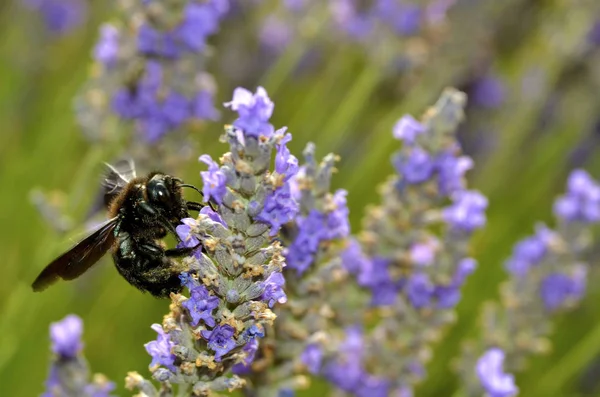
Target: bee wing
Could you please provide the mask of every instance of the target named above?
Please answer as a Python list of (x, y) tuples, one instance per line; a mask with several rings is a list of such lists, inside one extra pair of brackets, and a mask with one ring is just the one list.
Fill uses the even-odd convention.
[(128, 183), (136, 177), (135, 165), (133, 159), (124, 159), (126, 160), (121, 160), (112, 165), (105, 162), (106, 170), (102, 178), (101, 187), (96, 194), (95, 199), (88, 212), (86, 218), (90, 218), (99, 212), (103, 209), (107, 209), (114, 198), (119, 195)]
[(39, 275), (33, 283), (32, 287), (34, 291), (42, 291), (59, 279), (70, 280), (77, 278), (86, 271), (100, 259), (111, 247), (115, 241), (115, 237), (113, 232), (118, 222), (118, 217), (115, 217), (102, 224), (97, 230), (50, 263)]
[(104, 200), (106, 205), (108, 205), (112, 199), (120, 193), (130, 181), (136, 177), (135, 165), (132, 159), (125, 160), (121, 160), (113, 165), (106, 163), (107, 171), (102, 184), (104, 189)]

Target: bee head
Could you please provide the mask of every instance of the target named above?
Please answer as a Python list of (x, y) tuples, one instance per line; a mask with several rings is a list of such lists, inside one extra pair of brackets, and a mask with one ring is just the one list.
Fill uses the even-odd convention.
[(166, 210), (168, 210), (172, 208), (181, 206), (181, 201), (182, 199), (179, 184), (180, 180), (165, 174), (154, 174), (147, 183), (146, 188), (150, 203), (157, 207), (160, 207)]

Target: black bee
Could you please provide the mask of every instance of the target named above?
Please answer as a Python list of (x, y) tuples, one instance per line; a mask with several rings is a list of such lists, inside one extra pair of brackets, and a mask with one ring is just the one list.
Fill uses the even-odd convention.
[(104, 223), (94, 232), (52, 262), (41, 272), (32, 285), (34, 291), (42, 291), (59, 279), (71, 280), (80, 276), (99, 260), (107, 251), (111, 251), (115, 265), (120, 274), (132, 285), (157, 297), (168, 297), (171, 292), (177, 292), (181, 290), (179, 275), (171, 258), (187, 255), (199, 247), (164, 249), (157, 241), (172, 232), (179, 241), (175, 228), (182, 218), (188, 217), (188, 210), (198, 211), (204, 206), (198, 202), (185, 201), (182, 194), (182, 187), (189, 187), (199, 191), (195, 186), (184, 184), (181, 179), (158, 172), (151, 173), (144, 177), (136, 177), (132, 162), (127, 171), (120, 171), (108, 164), (109, 172), (105, 180), (105, 200), (108, 204), (109, 220)]

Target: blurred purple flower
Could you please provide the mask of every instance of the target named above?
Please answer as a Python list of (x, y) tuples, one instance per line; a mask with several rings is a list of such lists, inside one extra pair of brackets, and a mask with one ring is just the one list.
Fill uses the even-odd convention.
[(397, 139), (403, 141), (405, 144), (412, 145), (416, 142), (416, 137), (426, 131), (426, 127), (410, 115), (406, 115), (399, 119), (396, 123), (393, 128), (393, 136)]
[(319, 373), (321, 367), (323, 356), (323, 352), (321, 348), (318, 344), (309, 344), (301, 354), (300, 359), (307, 368), (309, 373), (315, 375)]
[(44, 21), (45, 26), (51, 32), (57, 34), (66, 34), (83, 23), (87, 16), (87, 3), (83, 0), (25, 0), (24, 3), (27, 7), (40, 13)]
[(352, 38), (358, 40), (364, 39), (370, 34), (373, 29), (373, 23), (372, 16), (367, 12), (360, 11), (356, 0), (333, 0), (329, 3), (332, 16), (338, 27)]
[(68, 315), (61, 321), (52, 323), (50, 326), (51, 347), (53, 352), (65, 358), (74, 358), (81, 350), (83, 346), (81, 341), (81, 337), (83, 332), (83, 322), (77, 315)]
[(389, 259), (380, 257), (376, 257), (371, 260), (365, 262), (357, 279), (359, 285), (369, 288), (372, 292), (371, 305), (378, 306), (391, 305), (395, 303), (399, 289), (400, 289), (399, 283), (392, 280), (388, 267), (390, 263)]
[(219, 117), (219, 111), (215, 108), (213, 98), (213, 92), (206, 90), (200, 90), (192, 100), (192, 116), (198, 119), (216, 121)]
[(94, 59), (107, 67), (111, 67), (115, 65), (118, 59), (119, 41), (119, 30), (113, 25), (107, 23), (100, 26), (100, 38), (94, 48)]
[(409, 279), (406, 286), (406, 293), (411, 304), (416, 308), (420, 308), (429, 307), (431, 304), (431, 300), (435, 291), (435, 289), (429, 278), (426, 274), (420, 274), (418, 273), (413, 275)]
[(418, 184), (427, 181), (433, 174), (435, 164), (429, 153), (419, 147), (413, 147), (408, 155), (400, 154), (394, 157), (394, 165), (398, 173), (402, 176), (403, 180), (410, 184)]
[(541, 284), (540, 291), (540, 295), (547, 310), (555, 310), (564, 306), (569, 300), (580, 299), (584, 292), (586, 279), (584, 274), (571, 277), (561, 273), (552, 273), (544, 278)]
[(490, 397), (509, 397), (518, 394), (518, 389), (515, 385), (513, 375), (504, 373), (503, 364), (505, 358), (505, 354), (501, 349), (495, 348), (491, 348), (479, 359), (476, 365), (476, 372), (483, 387)]
[(421, 20), (423, 15), (423, 11), (420, 6), (396, 0), (377, 0), (374, 7), (374, 14), (381, 20), (393, 29), (395, 33), (401, 36), (407, 36), (417, 34), (421, 25)]
[(289, 24), (276, 16), (272, 15), (268, 17), (263, 23), (259, 33), (260, 41), (267, 50), (278, 52), (282, 51), (293, 39), (293, 32)]
[(355, 275), (359, 274), (367, 269), (371, 266), (369, 258), (364, 254), (360, 245), (355, 239), (350, 239), (346, 248), (341, 254), (342, 264), (346, 270), (350, 273)]
[(496, 108), (502, 105), (505, 99), (505, 89), (501, 81), (497, 78), (490, 76), (485, 76), (476, 81), (472, 89), (470, 97), (474, 104), (481, 107), (491, 109)]
[(485, 211), (488, 204), (487, 198), (478, 192), (474, 191), (465, 191), (453, 196), (454, 203), (443, 210), (443, 218), (453, 228), (467, 232), (472, 232), (476, 229), (480, 228), (485, 225), (486, 221)]
[(528, 237), (517, 243), (513, 249), (512, 256), (505, 262), (505, 268), (514, 275), (519, 276), (524, 276), (532, 266), (539, 264), (543, 259), (547, 252), (548, 239), (546, 237), (548, 228), (539, 228), (537, 233), (535, 235)]
[(436, 157), (436, 165), (439, 172), (438, 186), (441, 194), (448, 196), (465, 189), (464, 174), (473, 167), (473, 162), (471, 158), (467, 156), (463, 156), (457, 157), (449, 152), (443, 152)]
[(600, 221), (600, 186), (585, 170), (574, 170), (569, 177), (566, 194), (560, 197), (555, 201), (554, 208), (554, 215), (558, 218), (568, 222), (579, 222), (592, 223)]

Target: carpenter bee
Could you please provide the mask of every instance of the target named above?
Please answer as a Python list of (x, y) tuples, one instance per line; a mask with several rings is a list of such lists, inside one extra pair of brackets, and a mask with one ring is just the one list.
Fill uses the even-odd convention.
[(198, 202), (184, 201), (181, 188), (188, 187), (199, 191), (196, 187), (182, 183), (181, 179), (159, 172), (153, 172), (143, 177), (137, 177), (132, 162), (127, 162), (128, 168), (124, 170), (108, 165), (108, 173), (103, 185), (105, 189), (104, 199), (108, 206), (109, 219), (95, 231), (52, 262), (41, 272), (32, 285), (33, 291), (42, 291), (59, 279), (71, 280), (80, 276), (99, 260), (107, 251), (111, 251), (115, 265), (120, 274), (132, 285), (157, 297), (168, 297), (171, 292), (177, 292), (181, 290), (179, 275), (172, 258), (184, 256), (192, 252), (200, 246), (185, 248), (164, 249), (157, 240), (165, 238), (170, 232), (181, 242), (174, 229), (182, 218), (189, 217), (188, 210), (198, 211), (204, 206)]

